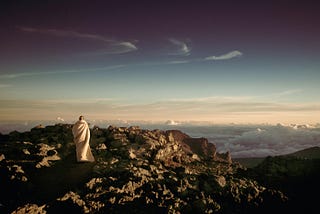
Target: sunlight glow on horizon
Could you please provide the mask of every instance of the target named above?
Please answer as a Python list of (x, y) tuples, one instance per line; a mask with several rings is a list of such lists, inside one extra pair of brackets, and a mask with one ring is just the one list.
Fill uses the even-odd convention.
[[(1, 4), (6, 12), (2, 18), (3, 28), (1, 32), (0, 69), (0, 121), (13, 120), (42, 120), (60, 117), (72, 120), (82, 113), (92, 119), (111, 119), (164, 121), (168, 120), (191, 121), (210, 121), (217, 123), (320, 123), (320, 85), (319, 58), (316, 50), (320, 49), (319, 39), (320, 35), (319, 24), (320, 19), (318, 10), (310, 4), (298, 1), (290, 5), (267, 1), (245, 4), (234, 0), (232, 8), (229, 3), (209, 1), (204, 4), (190, 1), (184, 3), (160, 1), (150, 3), (153, 7), (147, 7), (143, 4), (127, 2), (127, 8), (117, 2), (106, 2), (74, 5), (68, 1), (62, 5), (54, 1), (41, 4), (27, 2), (21, 7), (19, 3)], [(268, 8), (262, 5), (273, 5)]]
[(208, 121), (217, 124), (226, 124), (233, 123), (248, 124), (246, 123), (260, 124), (264, 123), (273, 124), (281, 123), (290, 124), (294, 123), (301, 124), (310, 123), (315, 124), (320, 122), (320, 111), (319, 109), (320, 103), (303, 104), (291, 103), (285, 103), (259, 102), (247, 97), (241, 98), (237, 98), (201, 98), (193, 100), (188, 99), (182, 100), (166, 101), (151, 103), (129, 104), (115, 102), (111, 99), (93, 99), (71, 100), (51, 100), (7, 101), (1, 104), (1, 121), (28, 120), (53, 120), (58, 117), (64, 118), (66, 120), (72, 120), (80, 115), (84, 115), (92, 120), (115, 120), (152, 121), (157, 121), (161, 122), (169, 120), (180, 121)]

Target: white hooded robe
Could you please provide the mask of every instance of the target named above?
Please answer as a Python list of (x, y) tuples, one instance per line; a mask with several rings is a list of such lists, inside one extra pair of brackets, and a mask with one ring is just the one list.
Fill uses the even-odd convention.
[(90, 130), (88, 125), (86, 121), (84, 120), (78, 120), (74, 125), (72, 129), (73, 136), (74, 138), (74, 142), (76, 146), (76, 153), (77, 161), (80, 162), (94, 162), (95, 160), (92, 154), (89, 143), (90, 139)]

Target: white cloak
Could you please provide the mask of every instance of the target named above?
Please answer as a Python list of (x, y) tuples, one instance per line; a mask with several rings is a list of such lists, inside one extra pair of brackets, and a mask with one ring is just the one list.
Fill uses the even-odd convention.
[(89, 143), (90, 139), (90, 130), (88, 125), (86, 121), (84, 120), (78, 120), (74, 125), (72, 129), (73, 136), (74, 138), (74, 142), (76, 146), (76, 153), (77, 161), (80, 162), (94, 162), (95, 160), (92, 154)]

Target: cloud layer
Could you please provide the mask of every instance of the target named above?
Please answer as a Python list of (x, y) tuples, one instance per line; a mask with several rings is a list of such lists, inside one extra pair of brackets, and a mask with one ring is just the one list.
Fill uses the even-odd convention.
[(53, 100), (0, 100), (0, 112), (2, 112), (2, 117), (8, 119), (19, 119), (23, 117), (27, 119), (42, 119), (42, 117), (48, 118), (54, 111), (58, 114), (63, 111), (65, 115), (60, 115), (66, 118), (74, 117), (76, 112), (86, 112), (96, 119), (103, 119), (108, 118), (112, 119), (141, 120), (154, 120), (158, 121), (171, 119), (183, 121), (184, 120), (211, 121), (218, 123), (244, 123), (250, 121), (253, 123), (270, 123), (275, 124), (280, 122), (289, 123), (302, 123), (309, 122), (314, 123), (319, 121), (320, 103), (307, 103), (303, 104), (291, 103), (281, 103), (261, 101), (251, 97), (203, 97), (205, 98), (168, 100), (159, 102), (154, 102), (138, 103), (133, 100), (122, 100), (98, 99), (93, 101), (89, 99), (57, 101)]
[(233, 157), (262, 157), (280, 155), (292, 153), (303, 149), (315, 146), (320, 146), (320, 128), (307, 128), (307, 126), (302, 126), (298, 129), (297, 126), (286, 126), (279, 124), (275, 126), (267, 126), (244, 132), (240, 134), (221, 141), (217, 144), (218, 150), (223, 151), (230, 151)]

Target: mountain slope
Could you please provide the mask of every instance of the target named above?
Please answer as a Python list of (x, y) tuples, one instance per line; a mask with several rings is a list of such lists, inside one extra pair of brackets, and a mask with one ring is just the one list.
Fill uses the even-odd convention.
[(286, 155), (288, 156), (292, 156), (300, 158), (311, 159), (320, 159), (320, 147), (314, 146), (316, 147), (313, 147), (305, 149), (289, 154)]
[(15, 132), (1, 136), (0, 151), (0, 187), (3, 192), (0, 196), (0, 213), (14, 212), (19, 213), (45, 212), (50, 213), (68, 212), (73, 213), (221, 213), (267, 213), (275, 207), (279, 209), (285, 207), (287, 198), (283, 193), (272, 188), (266, 188), (252, 179), (241, 175), (237, 172), (242, 169), (241, 165), (231, 162), (230, 154), (220, 154), (216, 152), (215, 146), (203, 138), (191, 138), (187, 135), (179, 131), (144, 130), (137, 127), (115, 127), (111, 126), (106, 129), (96, 127), (91, 130), (91, 147), (96, 159), (96, 163), (75, 163), (75, 148), (72, 140), (71, 125), (65, 124), (59, 124), (54, 126), (38, 127), (23, 133)]

